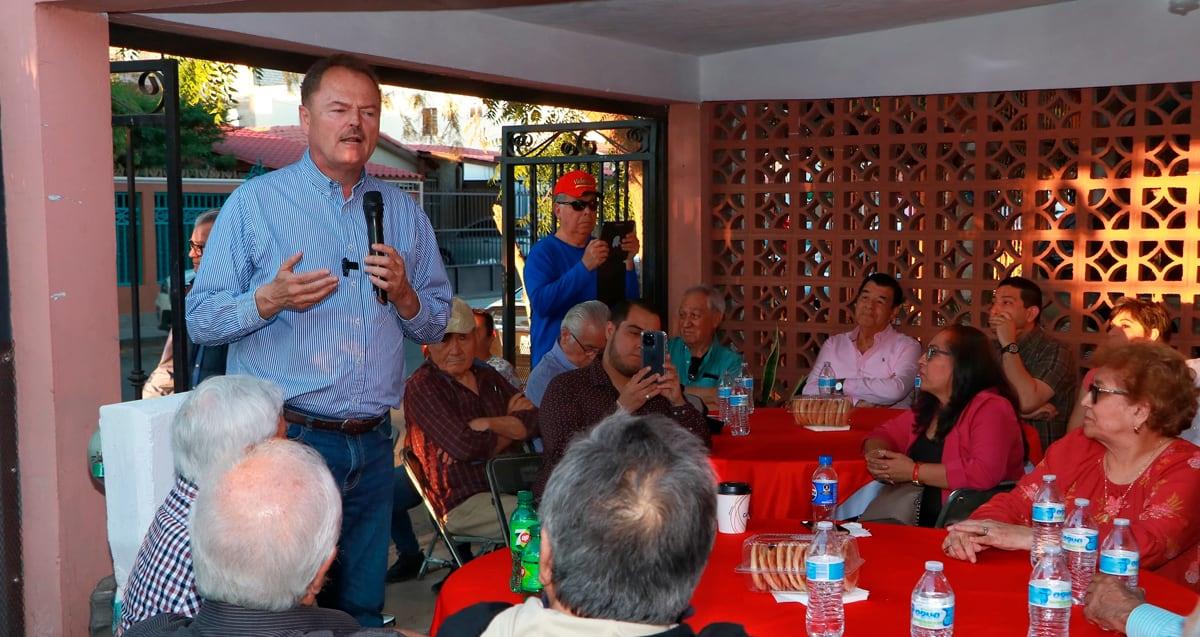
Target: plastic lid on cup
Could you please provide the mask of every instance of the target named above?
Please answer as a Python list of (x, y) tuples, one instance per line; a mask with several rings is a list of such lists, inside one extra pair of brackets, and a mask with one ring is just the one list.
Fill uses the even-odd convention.
[(1113, 520), (1113, 526), (1126, 526), (1126, 527), (1130, 525), (1130, 521), (1125, 518), (1117, 518)]
[(825, 530), (833, 530), (833, 522), (828, 520), (824, 520), (818, 522), (816, 527), (818, 531)]
[(820, 466), (831, 466), (832, 462), (832, 455), (819, 455), (818, 461)]
[(943, 571), (944, 567), (943, 563), (939, 561), (930, 560), (925, 562), (925, 567), (926, 571), (935, 572), (939, 572)]
[(718, 486), (718, 495), (746, 495), (751, 493), (751, 488), (749, 484), (745, 482), (736, 482), (731, 481), (727, 482), (721, 482)]
[(1043, 482), (1052, 482), (1057, 480), (1057, 478), (1056, 474), (1047, 474), (1043, 476)]
[(1082, 507), (1090, 505), (1090, 500), (1086, 498), (1075, 498), (1074, 503), (1076, 507)]

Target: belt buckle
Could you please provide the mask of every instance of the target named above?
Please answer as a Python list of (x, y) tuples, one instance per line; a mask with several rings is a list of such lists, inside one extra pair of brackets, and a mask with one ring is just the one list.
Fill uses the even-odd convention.
[(353, 419), (348, 418), (341, 420), (338, 427), (338, 431), (342, 433), (347, 433), (347, 429), (349, 425)]

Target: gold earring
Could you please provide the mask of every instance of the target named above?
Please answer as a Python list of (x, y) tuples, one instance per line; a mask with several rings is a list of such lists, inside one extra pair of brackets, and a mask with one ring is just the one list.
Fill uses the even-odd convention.
[(1139, 424), (1134, 427), (1134, 433), (1139, 435), (1142, 428), (1142, 425)]

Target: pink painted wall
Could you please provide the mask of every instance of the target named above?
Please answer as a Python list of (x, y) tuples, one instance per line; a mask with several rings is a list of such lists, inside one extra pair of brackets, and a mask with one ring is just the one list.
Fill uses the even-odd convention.
[(703, 282), (702, 250), (697, 249), (702, 240), (703, 207), (701, 202), (702, 180), (701, 144), (702, 134), (700, 104), (680, 103), (669, 105), (667, 158), (668, 170), (668, 253), (669, 257), (668, 276), (668, 323), (671, 333), (675, 333), (676, 324), (675, 315), (683, 292), (688, 288)]
[(5, 25), (0, 44), (0, 124), (3, 129), (3, 151), (15, 348), (26, 624), (29, 635), (86, 635), (89, 615), (88, 595), (99, 579), (111, 570), (106, 538), (103, 498), (90, 484), (85, 463), (86, 444), (97, 422), (98, 406), (120, 400), (118, 356), (115, 251), (106, 21), (104, 16), (36, 4), (34, 0), (5, 0), (0, 3), (0, 24)]

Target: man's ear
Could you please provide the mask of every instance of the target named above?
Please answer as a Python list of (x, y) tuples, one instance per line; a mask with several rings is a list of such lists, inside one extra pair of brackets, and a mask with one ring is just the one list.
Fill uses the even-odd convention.
[(327, 574), (336, 556), (337, 552), (336, 547), (331, 553), (327, 560), (321, 566), (313, 579), (309, 584), (305, 595), (300, 602), (300, 606), (314, 606), (316, 602), (316, 597), (322, 588), (324, 584)]
[(298, 106), (299, 117), (303, 133), (307, 136), (309, 132), (311, 114), (307, 107), (303, 104)]

